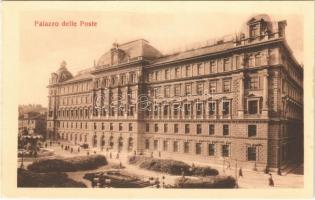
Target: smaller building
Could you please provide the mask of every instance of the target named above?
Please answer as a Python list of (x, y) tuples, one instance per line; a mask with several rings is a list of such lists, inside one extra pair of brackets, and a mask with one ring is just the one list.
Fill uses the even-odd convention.
[(42, 135), (45, 139), (46, 131), (46, 116), (45, 112), (44, 114), (37, 112), (30, 112), (26, 113), (23, 113), (25, 114), (19, 116), (18, 129), (19, 127), (19, 135)]

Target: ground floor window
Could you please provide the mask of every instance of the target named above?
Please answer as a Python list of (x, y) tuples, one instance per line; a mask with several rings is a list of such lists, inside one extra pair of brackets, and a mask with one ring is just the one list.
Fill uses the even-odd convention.
[(229, 152), (230, 154), (229, 149), (229, 145), (225, 144), (226, 145), (222, 145), (222, 150), (221, 154), (222, 152), (222, 157), (229, 157)]
[(163, 141), (163, 149), (164, 151), (168, 151), (168, 141)]
[(189, 153), (189, 142), (184, 142), (184, 153)]
[(196, 143), (196, 154), (201, 154), (201, 143)]
[(157, 150), (158, 148), (158, 140), (154, 140), (154, 150)]
[(256, 147), (248, 147), (247, 150), (247, 160), (250, 161), (256, 161)]
[(215, 154), (215, 144), (209, 144), (208, 147), (208, 155), (210, 156), (214, 156)]
[(149, 149), (150, 144), (148, 139), (146, 139), (145, 142), (145, 149)]
[(178, 152), (178, 141), (174, 141), (173, 146), (173, 150), (174, 152)]

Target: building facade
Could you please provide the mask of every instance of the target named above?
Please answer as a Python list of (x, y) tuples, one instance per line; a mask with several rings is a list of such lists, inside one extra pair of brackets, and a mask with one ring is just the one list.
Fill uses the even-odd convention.
[(191, 160), (212, 163), (227, 163), (232, 164), (236, 162), (241, 166), (262, 170), (266, 168), (281, 170), (299, 163), (303, 160), (303, 69), (295, 59), (286, 41), (285, 33), (286, 21), (272, 21), (268, 15), (258, 15), (249, 19), (241, 32), (236, 36), (219, 39), (201, 47), (169, 55), (164, 55), (146, 41), (142, 39), (122, 44), (114, 43), (112, 49), (101, 56), (95, 66), (74, 76), (67, 70), (65, 61), (62, 63), (60, 69), (51, 75), (49, 86), (49, 100), (47, 122), (48, 137), (57, 140), (66, 140), (75, 144), (87, 143), (92, 147), (109, 151), (130, 152), (158, 155), (184, 160)]
[(18, 123), (19, 135), (40, 135), (44, 137), (46, 136), (46, 114), (43, 114), (35, 112), (27, 112), (29, 113), (25, 113), (19, 117)]

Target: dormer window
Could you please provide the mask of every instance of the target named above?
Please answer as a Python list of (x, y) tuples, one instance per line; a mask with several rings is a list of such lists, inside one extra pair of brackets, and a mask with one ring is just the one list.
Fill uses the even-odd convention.
[(260, 35), (259, 34), (258, 24), (253, 24), (255, 25), (251, 25), (250, 28), (250, 37), (253, 38), (254, 38)]

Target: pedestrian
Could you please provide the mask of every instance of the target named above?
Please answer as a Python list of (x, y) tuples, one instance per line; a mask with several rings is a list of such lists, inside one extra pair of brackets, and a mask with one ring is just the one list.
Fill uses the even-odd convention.
[(87, 156), (89, 156), (89, 151), (87, 151)]
[(73, 153), (73, 149), (72, 146), (70, 152)]
[(52, 146), (52, 141), (50, 141), (50, 146)]
[(270, 174), (269, 179), (269, 185), (270, 187), (274, 187), (274, 181), (272, 177), (272, 175), (270, 172), (269, 176)]
[(96, 185), (96, 181), (95, 183), (94, 177), (91, 181), (92, 188), (94, 188)]
[(243, 177), (243, 175), (242, 168), (239, 168), (239, 177)]
[(63, 149), (63, 144), (61, 144), (61, 149)]
[(134, 156), (136, 156), (136, 151), (134, 151)]
[(96, 151), (94, 149), (94, 154), (96, 154)]
[[(183, 180), (185, 177), (185, 173), (182, 167), (181, 169), (181, 173)], [(163, 175), (163, 177), (164, 177), (164, 176)]]
[(119, 165), (120, 170), (122, 168), (122, 164), (120, 160)]
[(78, 154), (80, 151), (80, 147), (78, 147)]
[(45, 147), (46, 149), (48, 145), (46, 144), (48, 143), (45, 143)]

